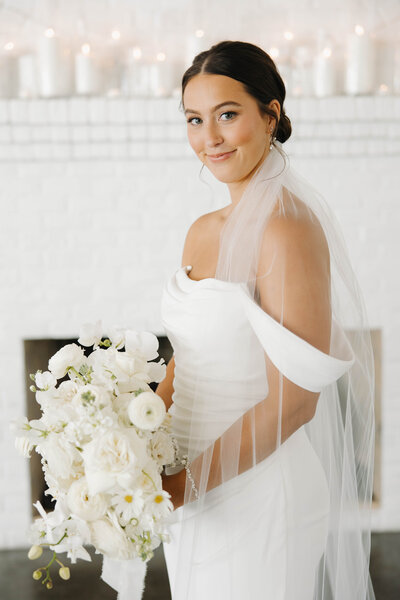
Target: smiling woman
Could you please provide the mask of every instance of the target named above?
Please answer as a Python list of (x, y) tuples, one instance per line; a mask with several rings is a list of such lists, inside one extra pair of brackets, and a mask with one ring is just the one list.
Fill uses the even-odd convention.
[[(336, 218), (322, 196), (292, 167), (282, 145), (292, 132), (284, 110), (285, 87), (273, 61), (261, 48), (245, 42), (224, 41), (197, 55), (182, 79), (182, 105), (186, 115), (188, 140), (197, 157), (229, 191), (231, 203), (194, 221), (186, 236), (181, 266), (164, 285), (161, 307), (163, 323), (174, 351), (173, 382), (160, 385), (160, 390), (174, 389), (168, 409), (182, 464), (166, 468), (163, 484), (175, 507), (169, 522), (170, 541), (163, 544), (173, 600), (375, 600), (369, 574), (370, 532), (361, 515), (371, 504), (374, 431), (373, 395), (374, 381), (372, 346), (362, 297)], [(344, 326), (356, 331), (349, 342)]]

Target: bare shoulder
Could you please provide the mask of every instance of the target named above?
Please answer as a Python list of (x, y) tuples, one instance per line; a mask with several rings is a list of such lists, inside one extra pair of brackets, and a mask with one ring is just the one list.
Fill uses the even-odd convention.
[(267, 223), (263, 232), (261, 247), (260, 260), (267, 260), (271, 257), (271, 253), (275, 254), (281, 250), (294, 252), (298, 257), (308, 255), (317, 261), (329, 264), (330, 258), (328, 243), (323, 229), (315, 213), (306, 205), (293, 195), (288, 203), (282, 208), (282, 204), (276, 207)]
[(184, 244), (182, 259), (182, 267), (192, 263), (193, 258), (202, 246), (207, 243), (207, 240), (211, 240), (215, 233), (217, 228), (221, 221), (221, 218), (218, 211), (214, 211), (212, 212), (203, 214), (194, 221), (190, 226), (187, 232)]

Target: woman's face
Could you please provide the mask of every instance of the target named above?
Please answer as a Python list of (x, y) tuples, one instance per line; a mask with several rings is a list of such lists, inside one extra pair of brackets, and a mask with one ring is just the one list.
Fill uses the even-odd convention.
[[(206, 165), (219, 181), (227, 183), (232, 195), (241, 192), (257, 167), (264, 159), (269, 151), (270, 134), (274, 127), (275, 121), (271, 116), (260, 114), (256, 100), (246, 92), (241, 82), (223, 75), (207, 74), (198, 74), (192, 78), (186, 86), (183, 98), (189, 143), (202, 162)], [(269, 105), (280, 115), (280, 106), (278, 100), (272, 100)], [(232, 153), (221, 160), (213, 160), (212, 157), (224, 153)]]

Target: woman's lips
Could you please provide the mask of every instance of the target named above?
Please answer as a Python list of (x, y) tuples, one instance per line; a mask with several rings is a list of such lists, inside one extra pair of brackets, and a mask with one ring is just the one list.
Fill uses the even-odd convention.
[(207, 155), (209, 159), (213, 161), (214, 162), (222, 161), (225, 160), (231, 156), (236, 150), (233, 150), (233, 151), (214, 156), (212, 155)]

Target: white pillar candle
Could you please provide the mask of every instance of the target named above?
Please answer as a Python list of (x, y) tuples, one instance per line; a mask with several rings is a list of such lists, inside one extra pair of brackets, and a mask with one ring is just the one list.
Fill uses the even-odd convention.
[(11, 97), (11, 57), (7, 54), (2, 54), (0, 57), (0, 97)]
[(347, 94), (351, 95), (372, 93), (374, 88), (375, 80), (375, 58), (374, 45), (373, 41), (361, 25), (356, 25), (352, 34), (348, 37), (347, 50), (346, 81), (345, 87)]
[(319, 52), (314, 60), (314, 92), (317, 97), (324, 97), (334, 95), (336, 92), (336, 78), (335, 65), (332, 53), (332, 49), (328, 46)]
[(208, 40), (203, 30), (200, 29), (195, 32), (187, 36), (186, 41), (186, 47), (184, 59), (185, 61), (184, 69), (188, 68), (192, 63), (196, 55), (205, 50), (207, 50), (209, 45)]
[(290, 93), (295, 96), (311, 96), (314, 92), (313, 69), (313, 52), (309, 46), (303, 45), (295, 47), (292, 60), (293, 69), (292, 67), (292, 85)]
[(63, 65), (62, 51), (59, 38), (55, 34), (54, 30), (50, 28), (46, 30), (44, 36), (39, 40), (38, 49), (38, 68), (39, 90), (41, 96), (48, 97), (56, 96), (60, 95), (62, 84), (61, 78), (64, 70)]
[(167, 60), (165, 54), (159, 53), (156, 60), (150, 64), (150, 95), (158, 97), (164, 97), (171, 96), (174, 89), (177, 85), (177, 72), (176, 63)]
[(36, 56), (33, 54), (27, 54), (19, 56), (17, 69), (18, 75), (18, 96), (21, 98), (31, 98), (38, 95), (37, 67), (36, 60)]
[(78, 95), (89, 95), (99, 93), (101, 85), (100, 80), (100, 74), (98, 65), (95, 62), (91, 52), (90, 44), (83, 44), (80, 52), (75, 55), (75, 90)]

